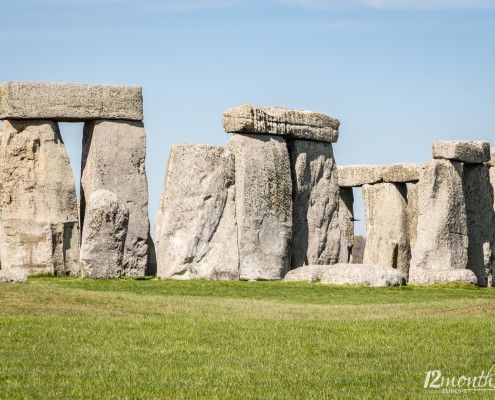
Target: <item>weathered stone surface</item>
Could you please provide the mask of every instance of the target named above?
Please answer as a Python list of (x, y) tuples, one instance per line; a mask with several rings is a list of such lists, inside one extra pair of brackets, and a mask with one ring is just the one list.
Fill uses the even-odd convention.
[(411, 183), (408, 188), (407, 201), (408, 227), (409, 225), (409, 236), (410, 248), (412, 249), (415, 247), (417, 238), (417, 230), (419, 214), (418, 193), (418, 183)]
[(495, 147), (491, 147), (493, 148), (490, 148), (490, 159), (487, 163), (487, 166), (491, 167), (495, 167)]
[(492, 227), (491, 246), (491, 252), (489, 264), (490, 266), (490, 272), (488, 278), (488, 286), (492, 287), (495, 286), (495, 168), (491, 167), (493, 168), (489, 168), (489, 176), (490, 184), (489, 188), (493, 201)]
[(111, 119), (142, 120), (143, 116), (142, 88), (137, 86), (91, 85), (85, 84), (26, 82), (4, 82), (0, 87), (0, 119), (47, 119), (61, 121), (84, 121), (96, 119)]
[(240, 277), (239, 256), (235, 210), (234, 161), (233, 154), (218, 146), (184, 144), (172, 146), (168, 163), (166, 177), (159, 210), (155, 223), (153, 239), (155, 245), (157, 264), (157, 275), (163, 278), (184, 279), (212, 279), (235, 280)]
[(346, 166), (338, 166), (339, 186), (342, 187), (358, 187), (362, 186), (366, 184), (371, 184), (378, 183), (383, 181), (382, 174), (385, 166), (379, 165), (348, 165)]
[(107, 190), (96, 190), (90, 196), (86, 207), (85, 222), (82, 238), (80, 260), (81, 276), (95, 279), (112, 278), (119, 278), (122, 274), (122, 267), (124, 251), (124, 246), (126, 238), (129, 219), (129, 211), (124, 202), (113, 193)]
[(28, 279), (28, 277), (24, 270), (18, 269), (14, 269), (8, 271), (0, 270), (0, 283), (8, 282), (12, 282), (14, 283), (18, 282), (21, 283), (26, 283)]
[(407, 163), (401, 164), (395, 164), (384, 167), (382, 173), (382, 177), (384, 182), (400, 183), (404, 183), (417, 182), (419, 179), (422, 164)]
[(288, 272), (283, 280), (287, 282), (294, 281), (306, 281), (310, 283), (314, 282), (321, 279), (322, 274), (328, 269), (328, 265), (306, 265), (294, 269)]
[(288, 141), (289, 156), (291, 164), (293, 212), (292, 254), (291, 261), (292, 269), (309, 264), (333, 264), (338, 262), (340, 242), (340, 235), (338, 213), (339, 191), (337, 169), (333, 155), (332, 144), (328, 143), (303, 140)]
[(353, 188), (340, 187), (339, 194), (339, 214), (340, 240), (340, 246), (339, 263), (352, 263), (352, 251), (354, 243), (354, 220), (353, 202), (354, 204)]
[(446, 269), (444, 270), (416, 270), (413, 272), (411, 272), (409, 283), (417, 284), (422, 285), (431, 285), (437, 283), (460, 282), (465, 282), (473, 284), (477, 284), (477, 280), (476, 276), (473, 271), (466, 269)]
[(230, 139), (227, 148), (235, 154), (236, 216), (238, 225), (238, 242), (240, 258), (240, 277), (247, 279), (282, 279), (290, 268), (290, 247), (292, 231), (292, 202), (291, 197), (292, 187), (289, 156), (285, 140), (279, 137), (267, 135), (246, 135), (236, 134)]
[(0, 221), (1, 270), (23, 269), (28, 275), (46, 273), (58, 275), (79, 273), (79, 244), (77, 200), (73, 175), (67, 154), (57, 124), (52, 121), (41, 120), (31, 121), (17, 121), (7, 120), (2, 123), (0, 130), (0, 182), (2, 183), (0, 201), (1, 216)]
[(466, 269), (467, 263), (467, 252), (468, 244), (466, 212), (462, 184), (462, 166), (460, 162), (444, 160), (430, 160), (424, 164), (418, 186), (418, 196), (419, 212), (416, 243), (412, 251), (411, 270), (427, 270)]
[(399, 286), (405, 283), (405, 279), (401, 273), (395, 269), (387, 267), (362, 264), (336, 264), (327, 267), (321, 276), (321, 283), (340, 285), (353, 285), (375, 287), (380, 287)]
[(364, 185), (362, 190), (365, 209), (367, 238), (363, 262), (364, 264), (395, 268), (407, 279), (409, 270), (410, 254), (408, 217), (407, 210), (407, 188), (405, 183), (380, 183), (373, 185)]
[(432, 148), (433, 158), (438, 159), (445, 159), (458, 161), (466, 163), (483, 163), (490, 160), (490, 146), (488, 142), (482, 141), (461, 140), (453, 141), (446, 141), (438, 140), (433, 143)]
[(490, 243), (492, 238), (493, 226), (495, 222), (493, 219), (493, 194), (489, 179), (488, 167), (483, 164), (465, 164), (463, 167), (463, 184), (467, 221), (467, 228), (469, 241), (468, 248), (468, 258), (467, 269), (471, 270), (475, 273), (477, 280), (479, 286), (488, 286), (488, 279), (491, 274), (491, 247)]
[(337, 142), (339, 133), (338, 129), (340, 124), (338, 120), (322, 114), (310, 111), (303, 111), (272, 107), (262, 108), (254, 107), (249, 104), (245, 104), (241, 106), (227, 110), (223, 114), (223, 125), (226, 132), (233, 133), (262, 134), (267, 134), (281, 136), (286, 138), (311, 140), (334, 143)]
[(155, 273), (147, 268), (148, 262), (149, 223), (148, 214), (148, 191), (145, 167), (146, 145), (146, 137), (143, 122), (97, 120), (87, 122), (84, 127), (82, 164), (81, 171), (81, 202), (80, 207), (81, 225), (84, 232), (84, 217), (86, 206), (86, 202), (93, 192), (99, 189), (109, 190), (117, 195), (129, 207), (129, 222), (124, 254), (123, 269), (123, 275), (138, 276)]

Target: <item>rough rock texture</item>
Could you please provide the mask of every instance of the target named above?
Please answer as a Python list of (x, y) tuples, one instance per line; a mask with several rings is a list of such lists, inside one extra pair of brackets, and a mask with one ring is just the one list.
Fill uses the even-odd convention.
[(365, 209), (367, 237), (363, 263), (370, 265), (377, 265), (398, 269), (407, 280), (409, 270), (410, 254), (408, 217), (407, 210), (407, 189), (406, 184), (381, 183), (373, 185), (364, 185), (362, 190)]
[(291, 165), (292, 183), (293, 218), (291, 269), (310, 264), (333, 264), (338, 262), (340, 242), (339, 217), (338, 218), (339, 192), (337, 169), (333, 155), (332, 144), (328, 143), (303, 140), (287, 141)]
[(143, 116), (142, 88), (138, 86), (95, 85), (60, 83), (21, 82), (4, 82), (0, 87), (0, 119), (47, 119), (61, 121), (83, 121), (95, 119), (111, 119), (142, 120)]
[(467, 269), (471, 270), (475, 273), (477, 280), (479, 286), (487, 286), (489, 277), (491, 274), (491, 242), (493, 230), (493, 226), (495, 222), (493, 218), (493, 192), (490, 184), (488, 168), (485, 164), (465, 164), (463, 167), (463, 184), (467, 221), (467, 228), (469, 241), (468, 250), (468, 258)]
[(186, 279), (213, 279), (236, 280), (240, 276), (236, 218), (235, 213), (234, 161), (233, 154), (218, 146), (181, 144), (172, 146), (159, 210), (155, 223), (153, 238), (156, 254), (158, 276), (163, 278)]
[(279, 137), (267, 135), (246, 135), (236, 134), (230, 140), (226, 147), (234, 153), (235, 161), (236, 212), (238, 227), (238, 243), (240, 258), (240, 277), (247, 279), (282, 279), (290, 268), (290, 247), (292, 231), (292, 203), (291, 199), (292, 187), (289, 156), (285, 140)]
[(412, 250), (415, 246), (417, 238), (417, 230), (419, 214), (418, 193), (418, 183), (411, 183), (409, 186), (407, 196), (407, 209), (409, 232), (409, 237), (410, 247)]
[(382, 177), (384, 182), (402, 183), (417, 182), (419, 179), (422, 164), (406, 163), (401, 164), (396, 164), (390, 165), (384, 168), (382, 172)]
[(254, 107), (249, 104), (245, 104), (241, 106), (227, 110), (223, 114), (223, 125), (226, 132), (233, 133), (263, 134), (278, 135), (286, 138), (311, 140), (334, 143), (337, 142), (339, 133), (338, 129), (340, 124), (338, 120), (322, 114), (310, 111), (302, 111), (273, 107), (262, 108)]
[(52, 121), (15, 121), (7, 120), (2, 123), (0, 130), (0, 180), (2, 184), (0, 194), (1, 221), (0, 226), (1, 266), (2, 270), (11, 270), (19, 268), (29, 275), (44, 273), (59, 275), (79, 273), (78, 259), (79, 254), (78, 211), (74, 179), (68, 157), (57, 124)]
[(28, 279), (28, 277), (24, 270), (18, 269), (13, 269), (8, 271), (0, 270), (0, 283), (9, 282), (17, 283), (16, 282), (22, 283), (26, 283)]
[(411, 270), (427, 270), (466, 269), (467, 265), (467, 259), (468, 237), (466, 212), (462, 184), (462, 166), (459, 162), (444, 160), (430, 160), (424, 164), (418, 186), (418, 196), (419, 212), (416, 244), (412, 250)]
[(490, 159), (487, 163), (487, 166), (491, 167), (495, 167), (495, 147), (491, 147), (493, 148), (490, 148)]
[(129, 222), (123, 264), (123, 275), (141, 276), (147, 274), (155, 274), (147, 268), (148, 261), (149, 224), (148, 213), (148, 191), (145, 167), (146, 143), (146, 136), (142, 122), (97, 120), (86, 123), (84, 127), (82, 164), (81, 171), (81, 202), (80, 207), (81, 225), (84, 232), (84, 217), (86, 206), (86, 201), (95, 190), (106, 189), (116, 194), (129, 207)]
[(321, 283), (340, 285), (352, 285), (376, 287), (382, 287), (399, 286), (406, 283), (403, 276), (398, 270), (387, 267), (362, 264), (334, 264), (336, 265), (327, 266), (321, 277)]
[(385, 166), (377, 165), (349, 165), (345, 166), (338, 166), (339, 184), (340, 187), (358, 187), (362, 186), (366, 184), (372, 184), (382, 182), (382, 173)]
[(433, 143), (432, 148), (433, 158), (438, 159), (445, 159), (459, 161), (466, 163), (482, 163), (490, 161), (490, 146), (488, 142), (482, 141), (461, 140), (455, 141), (442, 141), (440, 140)]
[(340, 238), (340, 246), (339, 263), (352, 263), (352, 253), (354, 242), (354, 224), (353, 217), (354, 219), (353, 202), (354, 204), (353, 188), (340, 187), (339, 194), (339, 216)]
[(328, 267), (327, 265), (304, 265), (306, 266), (299, 267), (288, 272), (283, 280), (287, 282), (294, 281), (306, 281), (310, 283), (315, 282), (321, 279), (321, 277), (324, 272)]
[(495, 287), (495, 168), (493, 167), (489, 169), (490, 190), (493, 199), (494, 199), (493, 203), (492, 226), (491, 246), (490, 269), (490, 273), (488, 279), (488, 286)]
[(422, 285), (431, 285), (436, 283), (459, 282), (465, 282), (473, 284), (477, 284), (477, 280), (476, 276), (473, 271), (466, 269), (447, 269), (443, 270), (416, 270), (411, 273), (409, 283), (412, 283)]
[(86, 210), (84, 230), (82, 236), (80, 259), (81, 276), (95, 279), (110, 278), (119, 278), (122, 274), (122, 266), (124, 251), (124, 246), (127, 233), (129, 218), (129, 211), (126, 205), (113, 193), (107, 190), (97, 190), (91, 194), (88, 201)]

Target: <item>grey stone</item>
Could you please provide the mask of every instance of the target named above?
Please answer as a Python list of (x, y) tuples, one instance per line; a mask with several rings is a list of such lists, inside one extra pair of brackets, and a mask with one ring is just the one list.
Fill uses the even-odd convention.
[(408, 188), (407, 201), (407, 209), (409, 232), (409, 236), (410, 248), (412, 249), (415, 247), (417, 238), (417, 230), (419, 214), (418, 193), (418, 183), (411, 183)]
[(262, 134), (267, 134), (281, 136), (286, 138), (311, 140), (334, 143), (337, 142), (339, 133), (338, 129), (340, 124), (338, 120), (322, 114), (310, 111), (302, 111), (273, 107), (262, 108), (254, 107), (249, 104), (244, 105), (224, 111), (222, 124), (226, 132), (233, 133)]
[(240, 273), (235, 210), (234, 155), (220, 146), (183, 144), (172, 146), (167, 167), (165, 182), (153, 235), (157, 262), (157, 274), (162, 278), (185, 279), (211, 279), (234, 280), (239, 279)]
[(290, 247), (292, 231), (292, 202), (291, 197), (292, 187), (289, 156), (285, 140), (277, 136), (263, 135), (246, 135), (236, 134), (230, 140), (226, 147), (234, 153), (235, 161), (236, 215), (238, 226), (238, 243), (240, 258), (240, 277), (247, 279), (282, 279), (290, 268)]
[(451, 141), (446, 141), (438, 140), (433, 143), (432, 148), (433, 158), (438, 159), (445, 159), (458, 161), (466, 163), (482, 163), (490, 160), (490, 146), (488, 142), (482, 141), (463, 140)]
[(491, 147), (493, 148), (490, 148), (490, 159), (487, 163), (487, 166), (491, 167), (495, 167), (495, 147)]
[(364, 185), (362, 190), (365, 209), (367, 238), (363, 261), (364, 264), (395, 268), (407, 279), (409, 270), (410, 254), (408, 217), (407, 210), (407, 186), (403, 183), (380, 183), (373, 185)]
[(7, 120), (2, 123), (0, 130), (0, 181), (2, 185), (0, 189), (0, 249), (2, 270), (22, 269), (27, 275), (40, 274), (52, 274), (56, 275), (79, 274), (79, 251), (78, 210), (74, 179), (68, 157), (56, 122), (43, 120), (29, 121), (19, 121)]
[(15, 269), (7, 271), (1, 270), (0, 271), (0, 283), (10, 282), (15, 283), (26, 283), (28, 280), (28, 275), (23, 270), (19, 269)]
[(398, 270), (387, 267), (362, 264), (334, 264), (326, 268), (321, 277), (321, 283), (340, 285), (351, 285), (375, 287), (382, 287), (399, 286), (406, 283), (403, 276)]
[(150, 273), (148, 266), (149, 223), (148, 214), (148, 190), (145, 166), (146, 146), (146, 137), (143, 122), (97, 120), (87, 122), (84, 127), (82, 164), (81, 171), (81, 199), (80, 210), (82, 231), (84, 231), (84, 217), (86, 206), (86, 201), (95, 190), (102, 189), (109, 190), (117, 195), (129, 207), (129, 222), (123, 264), (123, 275), (134, 276), (140, 276)]
[(382, 172), (382, 177), (384, 182), (400, 183), (404, 183), (417, 182), (419, 179), (422, 164), (407, 163), (397, 164), (390, 165), (384, 168)]
[(87, 204), (84, 229), (82, 236), (80, 260), (81, 276), (95, 279), (110, 278), (118, 278), (122, 275), (124, 248), (126, 238), (129, 219), (129, 211), (124, 202), (113, 193), (107, 190), (96, 190), (90, 196)]
[(338, 262), (340, 242), (340, 235), (338, 215), (339, 190), (337, 172), (331, 143), (318, 142), (303, 140), (288, 141), (292, 180), (293, 218), (292, 249), (292, 269), (309, 264), (333, 264)]
[(321, 279), (321, 277), (324, 272), (328, 267), (327, 265), (306, 265), (294, 269), (288, 272), (283, 280), (287, 282), (298, 281), (306, 281), (310, 283), (315, 282)]
[(362, 186), (366, 184), (371, 184), (378, 183), (383, 181), (382, 174), (385, 166), (379, 165), (348, 165), (346, 166), (338, 166), (339, 186), (342, 187), (358, 187)]
[(96, 119), (111, 119), (142, 120), (143, 116), (142, 88), (137, 86), (92, 85), (84, 84), (33, 82), (4, 82), (0, 87), (0, 119), (47, 119), (61, 121), (84, 121)]
[(464, 197), (462, 185), (462, 165), (458, 162), (446, 160), (430, 160), (424, 164), (418, 186), (418, 198), (419, 212), (416, 243), (412, 251), (411, 270), (429, 270), (466, 269), (468, 256), (467, 257), (468, 240), (467, 221)]
[(465, 269), (447, 269), (443, 270), (415, 270), (411, 273), (409, 283), (417, 284), (422, 285), (432, 285), (437, 283), (460, 282), (466, 282), (472, 284), (477, 284), (477, 279), (475, 274), (471, 270)]
[(352, 255), (352, 251), (354, 243), (354, 217), (353, 202), (354, 204), (353, 188), (340, 187), (339, 194), (339, 214), (340, 240), (340, 246), (339, 263), (353, 263)]
[(495, 168), (491, 167), (493, 168), (489, 168), (489, 176), (490, 184), (489, 189), (493, 200), (492, 228), (491, 245), (491, 251), (489, 264), (490, 266), (490, 272), (488, 278), (488, 286), (495, 287)]

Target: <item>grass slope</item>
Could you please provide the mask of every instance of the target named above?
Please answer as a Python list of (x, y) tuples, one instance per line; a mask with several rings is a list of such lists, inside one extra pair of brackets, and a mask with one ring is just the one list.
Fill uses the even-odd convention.
[[(264, 398), (268, 399), (317, 398), (395, 399), (446, 398), (442, 393), (430, 393), (423, 388), (426, 370), (441, 370), (444, 376), (475, 376), (495, 365), (495, 290), (456, 285), (383, 289), (326, 286), (319, 284), (268, 282), (166, 281), (129, 279), (96, 281), (73, 278), (31, 278), (27, 284), (0, 284), (0, 399), (120, 399), (203, 398), (234, 399)], [(468, 398), (493, 398), (493, 392), (470, 392)]]

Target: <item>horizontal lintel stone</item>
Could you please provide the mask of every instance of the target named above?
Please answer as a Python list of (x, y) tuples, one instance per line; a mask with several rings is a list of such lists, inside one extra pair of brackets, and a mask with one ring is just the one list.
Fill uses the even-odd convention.
[(384, 182), (398, 183), (407, 183), (420, 181), (419, 180), (422, 164), (412, 163), (404, 163), (400, 164), (393, 164), (384, 168), (382, 173), (382, 177)]
[(136, 86), (102, 85), (62, 83), (32, 82), (4, 82), (0, 87), (0, 119), (47, 119), (59, 121), (84, 121), (98, 119), (117, 119), (141, 121), (143, 117), (142, 87)]
[(485, 141), (462, 140), (448, 141), (438, 140), (433, 143), (432, 150), (433, 158), (438, 159), (445, 159), (458, 161), (466, 163), (482, 163), (490, 161), (490, 144)]
[(380, 165), (348, 165), (346, 166), (338, 166), (338, 178), (340, 187), (359, 187), (368, 184), (375, 184), (383, 181), (382, 174), (386, 166)]

